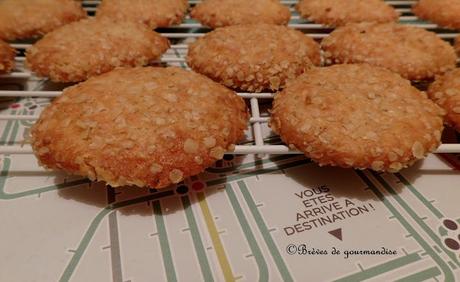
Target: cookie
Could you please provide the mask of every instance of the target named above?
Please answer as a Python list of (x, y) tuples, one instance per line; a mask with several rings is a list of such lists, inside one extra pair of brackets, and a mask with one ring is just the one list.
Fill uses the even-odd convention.
[(2, 74), (10, 72), (13, 68), (15, 64), (14, 60), (15, 58), (15, 50), (6, 43), (0, 40), (0, 74)]
[(319, 45), (312, 39), (301, 32), (282, 26), (270, 24), (250, 24), (225, 27), (214, 30), (190, 45), (187, 60), (188, 65), (194, 70), (207, 76), (214, 80), (234, 89), (255, 92), (259, 92), (263, 90), (277, 90), (283, 87), (288, 79), (293, 79), (308, 69), (312, 67), (313, 63), (320, 65), (320, 52)]
[(441, 133), (443, 129), (443, 117), (444, 111), (413, 86), (397, 74), (383, 68), (367, 65), (351, 65), (345, 64), (309, 70), (292, 82), (281, 92), (275, 96), (271, 122), (272, 129), (280, 134), (282, 140), (292, 148), (303, 152), (314, 161), (322, 165), (328, 165), (364, 169), (368, 168), (378, 171), (388, 171), (395, 172), (412, 164), (437, 148), (440, 144)]
[(283, 5), (277, 0), (254, 0), (250, 1), (244, 0), (204, 0), (204, 1), (196, 5), (190, 13), (191, 17), (197, 20), (203, 24), (212, 28), (234, 25), (260, 23), (274, 24), (281, 25), (285, 25), (289, 22), (291, 15), (288, 7)]
[(42, 114), (32, 130), (32, 143), (34, 151), (42, 165), (52, 169), (63, 170), (69, 173), (84, 176), (94, 180), (103, 181), (112, 186), (132, 185), (159, 188), (178, 183), (187, 177), (198, 174), (218, 160), (223, 158), (224, 152), (233, 148), (235, 143), (242, 138), (248, 122), (248, 114), (244, 101), (232, 91), (201, 75), (179, 68), (160, 68), (146, 67), (138, 68), (118, 69), (66, 89)]
[(103, 0), (97, 10), (97, 17), (104, 18), (109, 18), (113, 20), (121, 22), (128, 21), (132, 21), (142, 23), (151, 28), (162, 27), (167, 27), (172, 25), (176, 25), (181, 23), (184, 17), (188, 7), (188, 0)]
[(447, 73), (443, 76), (437, 78), (435, 82), (429, 87), (428, 93), (429, 97), (437, 103), (441, 107), (448, 113), (445, 118), (445, 122), (449, 125), (453, 127), (460, 133), (460, 69), (456, 69)]
[(394, 22), (398, 20), (399, 14), (393, 7), (380, 0), (301, 0), (296, 7), (302, 17), (314, 22), (327, 25), (328, 26), (341, 26), (348, 23), (371, 22), (380, 22), (378, 23)]
[(455, 67), (456, 61), (456, 55), (454, 50), (450, 44), (442, 40), (434, 33), (417, 27), (390, 23), (383, 24), (373, 23), (361, 23), (357, 24), (350, 24), (335, 30), (326, 38), (322, 42), (321, 46), (324, 51), (325, 64), (348, 63), (366, 63), (387, 68), (395, 72), (408, 79), (417, 80), (432, 79), (435, 75), (443, 73)]
[(85, 80), (92, 76), (107, 72), (117, 67), (130, 66), (143, 66), (159, 58), (169, 47), (168, 39), (162, 37), (157, 33), (140, 24), (129, 22), (123, 22), (115, 23), (109, 20), (95, 19), (86, 19), (62, 27), (46, 35), (29, 49), (26, 54), (26, 62), (28, 67), (39, 76), (49, 77), (56, 82), (76, 82)]
[(422, 19), (430, 21), (440, 26), (448, 28), (456, 29), (460, 29), (460, 1), (456, 0), (419, 0), (413, 7), (413, 11), (415, 15)]
[(4, 0), (0, 2), (0, 39), (9, 40), (23, 39), (35, 37), (43, 35), (59, 27), (69, 23), (86, 17), (86, 13), (79, 2), (72, 0)]

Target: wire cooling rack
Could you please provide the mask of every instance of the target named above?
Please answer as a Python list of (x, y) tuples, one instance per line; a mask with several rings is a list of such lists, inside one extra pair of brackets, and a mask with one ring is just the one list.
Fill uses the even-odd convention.
[[(269, 115), (266, 109), (274, 97), (274, 93), (239, 93), (237, 94), (247, 100), (250, 107), (251, 117), (248, 126), (248, 131), (251, 136), (250, 140), (243, 145), (237, 145), (233, 154), (299, 154), (299, 152), (291, 150), (287, 146), (280, 144), (274, 144), (266, 140), (268, 128)], [(203, 35), (210, 30), (187, 16), (181, 24), (168, 28), (159, 29), (158, 32), (171, 40), (172, 44), (170, 49), (162, 57), (159, 62), (166, 65), (180, 66), (187, 68), (185, 57), (187, 53), (188, 43)], [(442, 29), (431, 23), (419, 20), (411, 13), (411, 7), (416, 1), (396, 1), (385, 1), (394, 7), (401, 13), (400, 22), (404, 24), (413, 25), (436, 32), (441, 39), (451, 41), (459, 34), (455, 31)], [(300, 18), (293, 6), (299, 1), (293, 0), (283, 0), (282, 3), (290, 7), (292, 16), (289, 26), (302, 31), (318, 41), (330, 34), (331, 29), (319, 24), (312, 23)], [(34, 43), (32, 42), (20, 42), (11, 44), (17, 51), (15, 71), (5, 75), (0, 75), (0, 81), (5, 80), (40, 80), (24, 67), (24, 51)], [(62, 88), (56, 91), (34, 90), (0, 90), (0, 98), (11, 97), (19, 99), (23, 97), (48, 98), (60, 96)], [(30, 145), (25, 142), (21, 145), (0, 145), (0, 154), (31, 154), (32, 150)], [(37, 119), (39, 115), (0, 114), (0, 121), (25, 121), (32, 122)], [(460, 144), (442, 144), (435, 153), (460, 153)], [(83, 6), (90, 16), (94, 15), (100, 1), (82, 0)], [(200, 1), (189, 0), (191, 7)]]

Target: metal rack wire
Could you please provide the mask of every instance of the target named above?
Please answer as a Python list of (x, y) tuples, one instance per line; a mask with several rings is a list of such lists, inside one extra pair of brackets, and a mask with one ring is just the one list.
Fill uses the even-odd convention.
[[(276, 95), (272, 93), (237, 93), (249, 102), (251, 115), (248, 129), (252, 134), (252, 139), (248, 144), (236, 146), (234, 154), (299, 154), (299, 152), (291, 150), (285, 145), (267, 144), (264, 139), (264, 130), (269, 120), (268, 114), (260, 112), (264, 105)], [(165, 64), (178, 64), (186, 68), (185, 56), (188, 47), (187, 42), (205, 34), (209, 29), (201, 25), (197, 22), (187, 17), (181, 25), (159, 30), (160, 34), (168, 38), (174, 43), (168, 51), (158, 62)], [(413, 25), (435, 31), (443, 40), (451, 40), (458, 35), (456, 31), (440, 29), (436, 25), (419, 20), (412, 14), (410, 7), (417, 1), (386, 1), (392, 5), (401, 13), (400, 23)], [(294, 5), (299, 1), (293, 0), (281, 0), (282, 3), (289, 6), (293, 14), (289, 26), (300, 30), (317, 40), (326, 37), (332, 30), (322, 25), (309, 22), (300, 18), (294, 10)], [(62, 91), (54, 91), (6, 90), (0, 90), (0, 97), (28, 97), (51, 98), (59, 96)], [(2, 145), (0, 149), (0, 154), (32, 154), (31, 145)], [(5, 79), (20, 79), (24, 80), (37, 79), (34, 75), (23, 67), (18, 67), (11, 73), (0, 76), (0, 80)], [(32, 43), (14, 43), (10, 45), (17, 50), (19, 55), (15, 59), (18, 66), (22, 66), (25, 60), (24, 50), (31, 46)], [(0, 114), (0, 121), (13, 120), (35, 121), (39, 116)], [(435, 153), (460, 153), (460, 144), (442, 144)], [(100, 1), (96, 0), (82, 0), (83, 5), (90, 15), (94, 13)], [(192, 0), (188, 2), (193, 5), (200, 1)]]

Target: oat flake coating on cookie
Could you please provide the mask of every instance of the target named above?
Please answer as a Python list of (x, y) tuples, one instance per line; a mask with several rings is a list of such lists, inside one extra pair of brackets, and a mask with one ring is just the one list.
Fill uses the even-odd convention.
[(460, 28), (460, 0), (420, 0), (414, 5), (413, 10), (414, 14), (420, 18), (426, 20), (428, 20), (443, 27), (451, 28), (456, 29)]
[(296, 7), (302, 17), (306, 18), (314, 22), (331, 26), (341, 26), (348, 23), (369, 22), (378, 22), (382, 23), (389, 22), (394, 22), (398, 20), (399, 15), (393, 7), (380, 0), (301, 0)]
[(180, 24), (186, 13), (188, 6), (188, 0), (103, 0), (97, 11), (97, 17), (102, 18), (109, 18), (116, 21), (132, 21), (142, 23), (151, 28), (162, 27), (167, 27), (173, 25)]
[(95, 19), (86, 19), (62, 27), (48, 34), (30, 48), (27, 52), (27, 66), (39, 76), (49, 77), (56, 82), (76, 82), (85, 80), (92, 76), (107, 72), (117, 67), (128, 66), (143, 66), (159, 58), (169, 47), (168, 39), (162, 37), (157, 33), (140, 24), (128, 22), (120, 23), (115, 23), (109, 20)]
[(428, 91), (429, 97), (433, 100), (447, 112), (446, 118), (445, 119), (446, 123), (455, 128), (460, 133), (460, 69), (456, 69), (447, 73), (443, 76), (437, 78), (435, 82), (430, 86)]
[(362, 23), (358, 24), (351, 24), (338, 28), (322, 41), (321, 46), (324, 51), (325, 64), (344, 63), (367, 63), (373, 65), (384, 67), (398, 73), (404, 77), (413, 80), (418, 80), (431, 79), (437, 74), (441, 74), (455, 67), (456, 59), (455, 51), (449, 43), (442, 40), (435, 33), (416, 27), (389, 23), (385, 24), (371, 23)]
[(196, 5), (191, 12), (191, 17), (199, 21), (203, 24), (212, 28), (234, 25), (244, 24), (261, 23), (285, 25), (289, 22), (291, 15), (288, 7), (283, 5), (277, 0), (206, 0)]
[(321, 165), (329, 165), (364, 169), (369, 168), (378, 171), (397, 171), (423, 158), (439, 146), (443, 123), (442, 118), (444, 111), (399, 75), (385, 69), (364, 64), (362, 65), (340, 65), (310, 70), (290, 83), (286, 88), (275, 97), (271, 122), (271, 126), (291, 148), (296, 148)]
[(113, 186), (131, 185), (161, 188), (181, 181), (186, 177), (198, 174), (218, 160), (242, 138), (247, 125), (248, 115), (244, 101), (232, 91), (199, 74), (178, 68), (146, 68), (118, 69), (69, 88), (47, 108), (43, 112), (32, 130), (32, 144), (36, 155), (41, 163), (48, 168), (63, 170), (73, 174), (85, 176), (93, 180), (102, 180)]
[(15, 50), (6, 43), (1, 40), (0, 41), (0, 74), (8, 73), (12, 70), (14, 66)]
[(63, 25), (86, 17), (86, 13), (79, 2), (72, 0), (4, 0), (0, 2), (0, 39), (9, 40), (24, 39), (43, 35)]
[(282, 26), (267, 24), (251, 24), (219, 28), (207, 34), (190, 45), (187, 60), (188, 65), (194, 70), (207, 76), (214, 80), (234, 89), (255, 92), (269, 89), (274, 90), (284, 87), (287, 80), (294, 78), (313, 66), (312, 60), (316, 65), (320, 65), (320, 52), (319, 45), (312, 39), (301, 32)]

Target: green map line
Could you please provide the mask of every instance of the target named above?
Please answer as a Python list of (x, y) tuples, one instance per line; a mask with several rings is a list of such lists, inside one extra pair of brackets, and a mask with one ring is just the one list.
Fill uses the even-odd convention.
[(337, 282), (347, 282), (362, 281), (373, 278), (380, 275), (413, 263), (422, 259), (418, 253), (412, 253), (386, 262), (376, 266), (370, 267), (364, 270), (333, 281)]
[(173, 190), (167, 190), (169, 191), (160, 192), (153, 194), (136, 198), (115, 203), (109, 205), (100, 211), (92, 221), (83, 236), (77, 248), (73, 254), (71, 259), (61, 276), (60, 281), (69, 281), (77, 266), (79, 262), (87, 248), (95, 233), (103, 219), (111, 212), (116, 209), (117, 209), (132, 205), (147, 201), (155, 200), (166, 197), (171, 196), (175, 194)]
[(203, 277), (204, 281), (208, 282), (212, 282), (214, 281), (212, 272), (210, 266), (199, 230), (191, 205), (191, 202), (188, 196), (182, 196), (181, 198), (184, 211), (185, 211), (186, 217), (192, 237), (193, 243), (195, 250), (199, 263)]
[(176, 272), (172, 256), (165, 223), (161, 207), (161, 202), (158, 200), (152, 202), (152, 209), (155, 222), (157, 227), (157, 231), (161, 249), (166, 276), (168, 282), (176, 282), (177, 280)]
[(394, 282), (420, 282), (425, 281), (429, 279), (432, 279), (440, 275), (441, 273), (437, 267), (432, 267), (427, 269), (410, 275), (400, 279), (399, 279)]
[(369, 188), (378, 198), (392, 214), (408, 232), (417, 243), (424, 249), (425, 253), (429, 255), (440, 268), (444, 275), (446, 282), (454, 282), (454, 276), (452, 271), (444, 261), (432, 248), (422, 237), (410, 224), (392, 204), (387, 197), (385, 197), (382, 193), (366, 175), (361, 171), (355, 171), (357, 174)]
[[(6, 141), (9, 134), (12, 126), (14, 122), (13, 120), (8, 120), (10, 121), (7, 121), (6, 125), (3, 130), (2, 135), (0, 138), (0, 145), (6, 145)], [(16, 113), (16, 111), (14, 110), (10, 113), (13, 115), (17, 114)]]
[(399, 173), (392, 174), (397, 177), (401, 183), (407, 187), (427, 208), (439, 219), (443, 218), (444, 216), (439, 209), (438, 209), (420, 193), (403, 175)]
[(271, 236), (270, 232), (264, 221), (262, 216), (244, 181), (238, 181), (237, 183), (244, 198), (252, 214), (267, 246), (282, 277), (283, 281), (294, 281), (290, 273), (288, 268), (283, 259), (280, 253), (276, 244)]
[(31, 190), (14, 193), (7, 193), (4, 191), (7, 178), (8, 178), (9, 169), (11, 164), (11, 159), (5, 158), (3, 161), (3, 167), (0, 173), (0, 199), (5, 200), (10, 200), (28, 196), (61, 189), (68, 188), (74, 188), (84, 184), (90, 183), (89, 179), (81, 179), (73, 181), (57, 184)]
[(9, 141), (8, 141), (7, 145), (14, 145), (16, 137), (18, 133), (19, 129), (19, 124), (18, 120), (15, 120), (13, 123), (12, 131), (10, 135)]
[[(120, 247), (120, 239), (118, 219), (117, 211), (113, 211), (108, 214), (108, 223), (110, 246), (111, 267), (112, 273), (112, 278), (113, 282), (124, 282), (123, 276), (122, 263)], [(107, 187), (106, 192), (107, 200), (107, 204), (115, 203), (116, 199), (116, 194), (113, 187)]]
[(436, 234), (416, 213), (396, 192), (389, 183), (384, 180), (382, 176), (374, 172), (372, 172), (373, 175), (382, 185), (396, 200), (403, 208), (417, 223), (429, 236), (450, 258), (454, 263), (460, 266), (460, 264), (455, 254), (447, 249), (446, 249), (441, 240)]
[(239, 221), (240, 227), (244, 234), (247, 242), (256, 261), (258, 267), (259, 277), (259, 281), (264, 282), (269, 280), (269, 273), (267, 265), (261, 250), (254, 235), (252, 231), (249, 223), (241, 207), (231, 184), (227, 184), (225, 190), (229, 200), (231, 204), (236, 217)]

